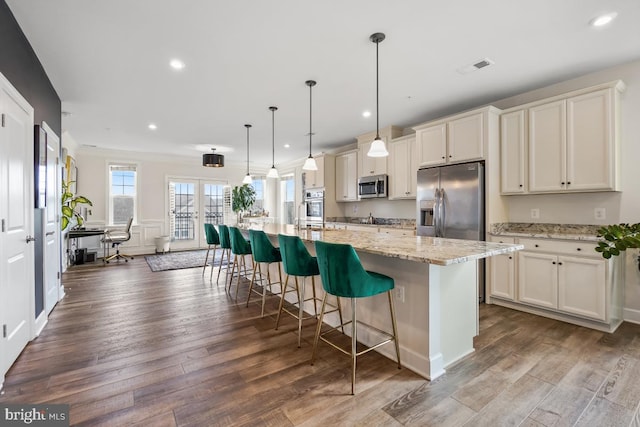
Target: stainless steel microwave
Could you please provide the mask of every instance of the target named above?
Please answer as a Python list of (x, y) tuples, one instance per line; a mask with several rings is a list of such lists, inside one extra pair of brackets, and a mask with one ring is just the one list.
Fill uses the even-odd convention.
[(358, 194), (361, 199), (368, 198), (384, 198), (388, 196), (388, 175), (375, 175), (360, 178), (358, 181)]

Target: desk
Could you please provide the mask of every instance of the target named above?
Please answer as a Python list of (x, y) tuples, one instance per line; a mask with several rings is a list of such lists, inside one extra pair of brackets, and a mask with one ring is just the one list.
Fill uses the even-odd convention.
[[(73, 260), (75, 265), (75, 254), (71, 250), (71, 239), (75, 240), (80, 238), (96, 236), (104, 236), (106, 229), (90, 228), (88, 229), (76, 229), (70, 230), (67, 234), (67, 253), (69, 260)], [(103, 242), (103, 251), (107, 251), (104, 247), (105, 244)]]

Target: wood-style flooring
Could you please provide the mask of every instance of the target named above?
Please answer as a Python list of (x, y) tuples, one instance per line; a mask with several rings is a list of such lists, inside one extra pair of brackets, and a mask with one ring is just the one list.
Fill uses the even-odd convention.
[(374, 352), (358, 359), (357, 394), (350, 396), (350, 362), (345, 356), (322, 343), (315, 366), (309, 364), (314, 328), (311, 321), (305, 328), (302, 348), (297, 347), (297, 323), (286, 315), (278, 331), (274, 331), (276, 298), (268, 300), (268, 315), (261, 319), (259, 303), (245, 308), (246, 286), (242, 285), (238, 304), (225, 293), (223, 285), (212, 284), (199, 268), (152, 273), (142, 256), (128, 263), (75, 266), (62, 276), (67, 295), (55, 308), (43, 333), (29, 344), (7, 375), (0, 403), (69, 403), (71, 425), (136, 426), (280, 426), (303, 425), (344, 426), (493, 426), (504, 425), (539, 426), (640, 426), (640, 325), (624, 323), (615, 334), (608, 334), (491, 305), (481, 306), (480, 333), (475, 342), (476, 352), (449, 369), (446, 375), (431, 383)]

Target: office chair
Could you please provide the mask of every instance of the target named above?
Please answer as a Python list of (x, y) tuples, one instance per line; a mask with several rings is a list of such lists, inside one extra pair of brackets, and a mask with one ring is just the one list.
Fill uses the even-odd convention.
[(130, 240), (131, 236), (131, 229), (133, 218), (132, 216), (128, 221), (127, 225), (125, 230), (120, 230), (116, 229), (112, 230), (107, 230), (103, 239), (103, 243), (106, 245), (111, 244), (111, 248), (112, 247), (116, 248), (116, 254), (109, 256), (107, 255), (104, 260), (106, 264), (113, 259), (119, 260), (124, 259), (126, 263), (130, 259), (134, 257), (123, 253), (120, 253), (119, 249), (119, 245)]

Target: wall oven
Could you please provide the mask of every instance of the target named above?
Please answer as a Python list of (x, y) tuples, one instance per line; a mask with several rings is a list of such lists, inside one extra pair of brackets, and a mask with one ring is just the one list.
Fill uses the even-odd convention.
[(358, 180), (358, 194), (361, 199), (368, 198), (382, 198), (387, 197), (388, 177), (387, 175), (375, 175), (373, 176), (363, 177)]
[(324, 227), (324, 198), (325, 194), (324, 189), (305, 190), (305, 204), (306, 214), (305, 221), (307, 226), (316, 227)]

